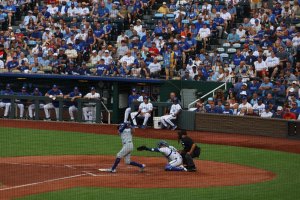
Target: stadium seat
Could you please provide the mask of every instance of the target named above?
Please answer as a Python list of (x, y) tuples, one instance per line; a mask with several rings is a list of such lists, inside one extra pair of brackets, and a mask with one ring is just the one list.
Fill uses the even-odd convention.
[(164, 14), (158, 13), (157, 12), (154, 16), (155, 19), (162, 19), (164, 16)]
[(231, 46), (236, 49), (240, 49), (241, 48), (241, 44), (240, 43), (236, 43)]
[(232, 54), (236, 53), (236, 49), (234, 48), (229, 48), (227, 51), (228, 54)]
[(225, 52), (225, 49), (223, 48), (217, 48), (217, 50), (220, 54)]

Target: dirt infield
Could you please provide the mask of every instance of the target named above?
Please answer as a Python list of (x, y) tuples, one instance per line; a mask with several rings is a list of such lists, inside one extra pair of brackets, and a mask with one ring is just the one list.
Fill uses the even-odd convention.
[[(99, 172), (97, 168), (109, 168), (115, 159), (111, 156), (41, 156), (37, 157), (0, 158), (0, 179), (3, 184), (0, 188), (0, 195), (1, 199), (8, 199), (33, 194), (58, 190), (75, 187), (87, 187), (91, 186), (98, 187), (146, 188), (198, 188), (218, 186), (229, 186), (254, 183), (270, 180), (276, 176), (273, 173), (259, 169), (244, 166), (208, 161), (196, 161), (198, 168), (198, 172), (165, 172), (163, 169), (166, 163), (164, 158), (160, 157), (133, 157), (133, 159), (147, 164), (146, 170), (142, 173), (136, 168), (131, 166), (125, 166), (122, 162), (119, 167), (117, 173)], [(181, 180), (179, 182), (169, 180)]]
[[(166, 163), (164, 158), (153, 158), (136, 157), (132, 158), (148, 165), (145, 172), (141, 173), (135, 168), (126, 166), (122, 163), (118, 169), (118, 173), (114, 174), (96, 171), (99, 168), (109, 168), (113, 162), (114, 158), (110, 156), (42, 156), (36, 157), (0, 158), (0, 180), (2, 185), (0, 185), (0, 199), (9, 199), (22, 196), (82, 186), (147, 188), (178, 187), (189, 187), (193, 188), (221, 186), (228, 186), (246, 184), (261, 182), (273, 179), (276, 175), (270, 172), (264, 170), (232, 164), (197, 160), (198, 172), (194, 173), (184, 172), (166, 172), (162, 169)], [(250, 136), (234, 134), (222, 134), (198, 132), (188, 132), (197, 142), (252, 147), (300, 153), (300, 141), (284, 139), (255, 136)], [(73, 131), (100, 134), (116, 134), (116, 126), (90, 124), (68, 123), (16, 120), (0, 120), (0, 127), (14, 127), (50, 130)], [(167, 139), (176, 139), (176, 132), (150, 129), (142, 130), (137, 129), (135, 135), (141, 137)], [(180, 183), (170, 182), (170, 180), (181, 179)], [(191, 176), (192, 180), (183, 177)], [(144, 177), (147, 177), (147, 182), (144, 181)]]

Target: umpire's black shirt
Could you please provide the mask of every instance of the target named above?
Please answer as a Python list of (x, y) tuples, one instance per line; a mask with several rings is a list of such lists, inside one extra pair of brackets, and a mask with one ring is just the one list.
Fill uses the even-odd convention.
[(186, 152), (190, 151), (191, 148), (194, 143), (192, 139), (190, 137), (186, 136), (182, 138), (181, 139), (181, 143), (183, 147)]

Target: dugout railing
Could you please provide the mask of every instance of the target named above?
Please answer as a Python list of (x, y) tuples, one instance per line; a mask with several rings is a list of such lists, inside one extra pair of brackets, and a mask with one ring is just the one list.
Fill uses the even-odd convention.
[[(45, 111), (40, 109), (40, 105), (41, 103), (45, 104), (49, 103), (53, 101), (51, 98), (43, 96), (36, 96), (14, 95), (0, 95), (0, 99), (9, 99), (11, 104), (9, 113), (8, 118), (10, 119), (14, 119), (18, 118), (16, 114), (17, 105), (19, 100), (26, 100), (26, 102), (22, 103), (25, 105), (25, 109), (26, 111), (28, 105), (33, 104), (35, 105), (35, 114), (34, 119), (37, 120), (41, 120), (41, 116), (44, 116), (40, 113)], [(96, 110), (95, 115), (95, 123), (101, 123), (102, 119), (101, 113), (106, 111), (103, 107), (100, 99), (93, 99), (77, 98), (76, 101), (78, 110), (76, 114), (76, 121), (79, 122), (84, 122), (83, 117), (82, 108), (86, 106), (85, 104), (88, 103), (94, 103), (95, 109)], [(68, 98), (67, 99), (60, 97), (59, 97), (54, 100), (58, 101), (59, 107), (59, 116), (58, 121), (62, 121), (66, 120), (63, 116), (65, 108), (67, 108), (68, 103), (70, 103), (72, 99)]]

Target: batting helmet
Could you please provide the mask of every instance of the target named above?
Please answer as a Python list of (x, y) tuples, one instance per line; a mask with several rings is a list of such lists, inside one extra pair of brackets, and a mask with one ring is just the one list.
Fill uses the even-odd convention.
[(163, 146), (169, 147), (167, 146), (169, 146), (167, 142), (163, 140), (160, 140), (157, 145), (159, 148)]
[(122, 133), (126, 128), (130, 128), (130, 123), (124, 123), (126, 122), (119, 124), (117, 128), (118, 128), (119, 133)]

